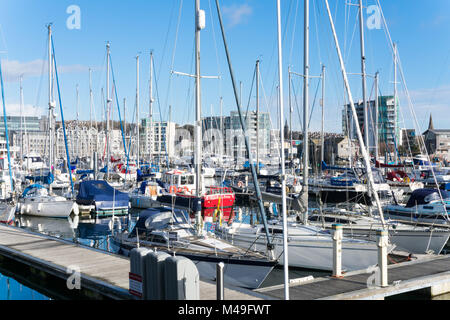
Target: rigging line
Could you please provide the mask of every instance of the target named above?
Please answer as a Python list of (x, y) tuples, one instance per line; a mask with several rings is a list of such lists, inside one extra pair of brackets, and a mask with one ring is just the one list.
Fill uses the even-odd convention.
[(317, 14), (315, 9), (317, 5), (317, 1), (315, 0), (313, 0), (314, 4), (313, 5), (314, 18), (315, 26), (315, 31), (317, 47), (319, 59), (320, 62), (323, 63), (321, 55), (320, 45), (318, 24), (317, 21)]
[[(47, 45), (44, 51), (44, 56), (42, 60), (42, 65), (40, 78), (38, 88), (37, 94), (35, 107), (38, 108), (40, 97), (42, 86), (43, 79), (44, 75), (45, 67), (47, 62), (45, 61), (48, 55), (47, 49), (46, 49), (48, 46), (48, 38), (47, 41)], [(37, 111), (38, 110), (34, 110), (36, 116)]]
[[(158, 106), (160, 114), (160, 117), (161, 125), (163, 121), (162, 116), (161, 105), (159, 95), (158, 85), (158, 81), (159, 80), (155, 79), (155, 83), (156, 95), (158, 103)], [(164, 147), (166, 155), (167, 167), (169, 167), (168, 152), (167, 145), (168, 143), (167, 138), (167, 133), (165, 136)], [(154, 59), (153, 61), (153, 67), (155, 70), (155, 74), (156, 72), (156, 68), (154, 64)], [(169, 125), (168, 123), (167, 125)]]
[[(303, 131), (303, 124), (302, 117), (300, 112), (300, 108), (297, 99), (297, 93), (295, 91), (295, 87), (293, 83), (292, 88), (292, 90), (294, 94), (294, 100), (296, 107), (297, 113), (299, 118), (300, 130)], [(292, 78), (291, 81), (293, 81)]]
[(291, 65), (293, 49), (294, 47), (294, 43), (296, 28), (298, 12), (299, 0), (297, 0), (294, 18), (294, 23), (292, 35), (291, 46), (289, 56), (288, 64)]
[(248, 117), (248, 112), (250, 103), (253, 90), (254, 83), (256, 76), (256, 64), (255, 66), (253, 76), (252, 82), (251, 86), (250, 91), (248, 102), (245, 116), (244, 118), (245, 120), (246, 121)]
[(7, 150), (8, 166), (10, 178), (11, 188), (11, 192), (14, 193), (14, 189), (12, 172), (10, 154), (9, 138), (8, 134), (7, 117), (6, 110), (6, 106), (4, 92), (4, 87), (2, 71), (1, 64), (1, 60), (0, 62), (0, 71), (1, 89), (2, 99), (3, 109), (3, 113), (5, 132), (5, 136), (7, 148)]
[[(173, 4), (169, 20), (169, 22), (166, 34), (163, 48), (162, 53), (163, 51), (163, 56), (162, 54), (163, 59), (161, 59), (160, 66), (160, 70), (157, 77), (159, 80), (160, 76), (160, 73), (162, 69), (162, 65), (164, 61), (164, 58), (166, 50), (168, 39), (168, 37), (170, 30), (172, 19), (174, 13), (175, 7), (175, 1), (173, 1)], [(155, 73), (156, 75), (156, 72)]]
[(56, 57), (54, 46), (53, 37), (51, 36), (50, 38), (51, 42), (53, 58), (53, 60), (55, 71), (55, 75), (57, 87), (59, 105), (61, 114), (60, 114), (62, 122), (62, 125), (64, 136), (66, 151), (67, 160), (68, 166), (69, 176), (71, 184), (72, 198), (74, 195), (74, 185), (72, 177), (71, 163), (70, 159), (69, 150), (67, 143), (67, 139), (64, 121), (63, 108), (61, 98), (59, 80), (57, 68)]
[[(404, 87), (407, 98), (409, 104), (410, 110), (413, 116), (415, 124), (419, 130), (417, 118), (414, 110), (412, 100), (407, 87), (402, 65), (399, 54), (397, 49), (397, 60), (403, 87)], [(379, 0), (377, 0), (378, 5), (385, 28), (385, 33), (389, 38), (389, 43), (393, 52), (395, 52), (392, 40), (383, 11), (379, 2)], [(449, 215), (446, 209), (445, 203), (442, 196), (433, 167), (432, 165), (430, 168), (432, 173), (433, 179), (437, 187), (439, 193), (440, 199), (443, 204), (443, 207), (447, 216)], [(430, 157), (427, 151), (424, 139), (421, 134), (419, 137), (419, 146), (421, 141), (428, 160), (430, 163)]]
[(318, 92), (318, 90), (320, 85), (320, 81), (319, 79), (317, 86), (313, 102), (309, 116), (308, 124), (308, 128), (310, 128), (311, 119), (312, 117), (315, 105)]
[(169, 96), (171, 89), (172, 79), (173, 75), (171, 71), (173, 70), (175, 57), (177, 47), (178, 39), (179, 28), (181, 19), (182, 10), (183, 4), (183, 0), (181, 0), (179, 10), (177, 23), (175, 36), (174, 45), (171, 62), (169, 79), (168, 83), (168, 87), (166, 96), (165, 105), (168, 106)]
[(358, 11), (355, 11), (355, 21), (353, 30), (348, 49), (347, 56), (344, 55), (344, 59), (346, 66), (348, 63), (348, 61), (350, 57), (351, 50), (353, 43), (353, 41), (355, 37), (356, 31), (358, 24), (358, 20), (359, 14), (358, 16)]
[[(292, 0), (290, 2), (290, 4), (288, 9), (288, 13), (285, 21), (283, 26), (282, 45), (285, 41), (285, 38), (288, 30), (287, 26), (291, 12), (292, 4)], [(274, 41), (271, 57), (269, 61), (269, 66), (267, 70), (266, 76), (267, 78), (272, 68), (272, 63), (276, 50), (276, 41)], [(272, 87), (270, 93), (270, 101), (272, 101), (274, 96), (274, 91), (276, 88), (276, 84), (277, 80), (275, 75), (273, 80)], [(275, 95), (277, 96), (276, 92)]]
[[(118, 98), (117, 88), (115, 80), (115, 78), (112, 61), (112, 57), (110, 56), (109, 55), (109, 59), (113, 84), (113, 91), (116, 98), (116, 103), (118, 111), (119, 122), (122, 135), (124, 150), (127, 160), (127, 162), (126, 175), (129, 171), (129, 149), (127, 152), (125, 137), (123, 127), (120, 110), (120, 104)], [(114, 123), (113, 121), (113, 125), (114, 127)], [(111, 102), (114, 103), (114, 101)], [(139, 161), (139, 160), (140, 159), (136, 160)]]
[[(217, 66), (218, 70), (219, 82), (219, 96), (222, 96), (222, 83), (221, 78), (222, 80), (222, 74), (220, 66), (219, 52), (218, 50), (216, 37), (214, 27), (211, 27), (212, 31), (214, 43), (216, 58)], [(214, 26), (214, 22), (212, 17), (213, 15), (212, 13), (211, 0), (208, 0), (209, 8), (210, 12), (210, 16), (211, 26)]]

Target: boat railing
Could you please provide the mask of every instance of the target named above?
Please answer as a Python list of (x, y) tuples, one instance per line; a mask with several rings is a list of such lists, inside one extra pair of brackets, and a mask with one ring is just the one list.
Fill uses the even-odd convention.
[(232, 188), (228, 187), (216, 187), (210, 186), (209, 189), (208, 194), (212, 195), (213, 194), (233, 193), (233, 192)]

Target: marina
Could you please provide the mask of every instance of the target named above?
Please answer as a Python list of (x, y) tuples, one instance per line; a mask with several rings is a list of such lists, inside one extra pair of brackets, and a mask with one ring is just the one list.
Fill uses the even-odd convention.
[[(285, 300), (450, 300), (450, 129), (435, 129), (450, 125), (443, 102), (433, 105), (439, 94), (423, 99), (418, 81), (409, 59), (423, 59), (405, 45), (411, 36), (398, 28), (406, 21), (393, 22), (397, 6), (377, 0), (351, 0), (348, 4), (326, 0), (273, 0), (257, 3), (221, 4), (219, 0), (193, 0), (164, 3), (136, 0), (131, 7), (112, 7), (111, 16), (98, 15), (104, 31), (94, 35), (92, 18), (81, 13), (105, 2), (100, 0), (98, 4), (70, 5), (65, 12), (71, 16), (64, 23), (39, 13), (26, 29), (14, 30), (3, 11), (20, 16), (14, 6), (0, 11), (0, 76), (2, 119), (0, 127), (0, 300), (27, 300), (230, 301), (261, 304)], [(438, 91), (449, 83), (448, 56), (440, 70)], [(21, 47), (24, 38), (34, 38), (29, 49)], [(421, 71), (420, 78), (430, 84), (435, 80)], [(129, 13), (126, 24), (111, 22)], [(440, 41), (437, 55), (449, 50)], [(423, 12), (437, 10), (422, 2)], [(179, 312), (192, 315), (187, 303)], [(233, 313), (233, 307), (222, 309), (222, 315)], [(42, 46), (44, 59), (34, 56)], [(438, 0), (442, 12), (450, 7)], [(164, 42), (155, 35), (165, 35)]]

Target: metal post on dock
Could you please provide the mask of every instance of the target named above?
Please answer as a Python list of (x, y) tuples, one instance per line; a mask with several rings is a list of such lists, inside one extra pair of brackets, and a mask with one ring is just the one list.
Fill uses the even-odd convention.
[(388, 281), (387, 258), (388, 235), (388, 234), (386, 230), (378, 230), (377, 232), (378, 242), (377, 240), (378, 252), (378, 262), (379, 272), (379, 283), (381, 287), (387, 287), (388, 285)]
[(343, 232), (342, 225), (340, 224), (333, 224), (332, 226), (333, 248), (333, 272), (332, 277), (339, 278), (343, 277), (342, 276), (342, 246)]
[(223, 279), (224, 266), (225, 266), (223, 262), (221, 262), (216, 265), (216, 293), (217, 300), (224, 300), (224, 277)]

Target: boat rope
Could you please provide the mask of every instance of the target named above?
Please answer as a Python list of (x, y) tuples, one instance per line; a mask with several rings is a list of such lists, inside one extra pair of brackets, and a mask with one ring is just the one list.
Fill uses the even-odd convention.
[(118, 98), (117, 90), (114, 73), (113, 69), (112, 60), (111, 55), (109, 59), (110, 63), (112, 79), (113, 83), (114, 93), (116, 99), (116, 103), (118, 111), (119, 120), (123, 143), (125, 155), (127, 160), (126, 175), (128, 174), (129, 170), (129, 150), (127, 150), (126, 146), (125, 137), (124, 133), (122, 120), (121, 117), (120, 106)]
[[(398, 62), (398, 66), (402, 84), (404, 88), (408, 103), (410, 111), (413, 117), (416, 128), (420, 129), (415, 111), (414, 110), (412, 100), (408, 89), (406, 83), (406, 79), (404, 75), (402, 64), (398, 50), (395, 51), (394, 46), (384, 14), (380, 4), (379, 0), (377, 0), (378, 8), (379, 8), (381, 17), (385, 28), (384, 28), (387, 39), (388, 37), (388, 42), (394, 54), (396, 52)], [(440, 188), (439, 190), (439, 186), (432, 164), (430, 168), (436, 187), (437, 185), (437, 190), (439, 194), (441, 202), (443, 206), (445, 214), (447, 220), (449, 220), (448, 214), (445, 202), (442, 195)], [(419, 137), (419, 144), (422, 143), (421, 147), (423, 147), (424, 153), (431, 164), (431, 160), (426, 148), (424, 138), (421, 134)]]
[(5, 136), (7, 148), (7, 150), (8, 166), (10, 179), (11, 187), (11, 192), (14, 193), (14, 189), (12, 172), (10, 154), (10, 149), (8, 131), (7, 121), (6, 108), (4, 92), (3, 73), (2, 75), (1, 60), (0, 62), (0, 74), (1, 90), (2, 98), (3, 110), (3, 114), (5, 130)]
[(64, 139), (66, 152), (67, 162), (67, 166), (69, 174), (72, 194), (71, 195), (73, 198), (74, 194), (74, 185), (72, 177), (71, 164), (68, 146), (64, 119), (62, 102), (61, 99), (59, 80), (57, 68), (56, 56), (54, 48), (53, 36), (51, 36), (51, 42), (55, 72), (56, 83), (57, 85), (58, 97), (60, 109)]

